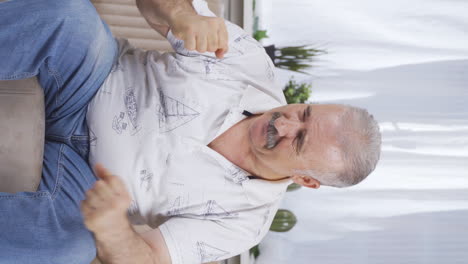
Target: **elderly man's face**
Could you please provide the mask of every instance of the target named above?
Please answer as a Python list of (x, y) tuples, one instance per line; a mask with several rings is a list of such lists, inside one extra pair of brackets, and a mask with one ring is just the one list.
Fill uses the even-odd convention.
[(249, 132), (250, 147), (258, 162), (267, 167), (277, 174), (285, 176), (293, 176), (295, 169), (312, 169), (316, 171), (328, 171), (331, 169), (339, 169), (341, 165), (340, 151), (337, 146), (337, 142), (339, 134), (339, 126), (338, 122), (339, 118), (344, 112), (343, 106), (335, 105), (324, 105), (292, 104), (273, 109), (259, 116), (253, 121), (249, 127)]

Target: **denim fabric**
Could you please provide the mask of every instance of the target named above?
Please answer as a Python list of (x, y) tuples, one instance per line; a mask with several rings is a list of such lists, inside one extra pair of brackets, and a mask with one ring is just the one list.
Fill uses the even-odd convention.
[(38, 192), (0, 193), (0, 263), (90, 263), (95, 256), (96, 250), (92, 235), (84, 226), (79, 207), (85, 191), (91, 187), (96, 179), (88, 164), (89, 140), (88, 129), (85, 121), (87, 106), (109, 73), (117, 57), (117, 44), (112, 36), (108, 27), (100, 18), (89, 0), (12, 0), (0, 2), (0, 80), (14, 80), (37, 76), (45, 94), (46, 136), (42, 177)]

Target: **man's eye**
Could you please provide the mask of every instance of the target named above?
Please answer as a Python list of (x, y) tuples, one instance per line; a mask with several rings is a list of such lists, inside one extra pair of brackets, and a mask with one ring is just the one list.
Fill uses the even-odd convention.
[(296, 153), (299, 154), (301, 143), (302, 145), (303, 137), (304, 133), (302, 131), (298, 133), (298, 135), (295, 140), (296, 142)]

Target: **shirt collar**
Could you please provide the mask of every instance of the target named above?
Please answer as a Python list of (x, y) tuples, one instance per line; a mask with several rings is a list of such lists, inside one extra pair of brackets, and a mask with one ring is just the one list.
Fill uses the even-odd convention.
[[(246, 110), (254, 114), (263, 113), (272, 109), (286, 104), (283, 93), (281, 89), (274, 89), (268, 90), (257, 88), (251, 85), (247, 85), (246, 89), (244, 90), (238, 107), (242, 110), (240, 111)], [(279, 90), (281, 94), (278, 94), (277, 90)]]
[(288, 186), (293, 181), (289, 178), (277, 181), (272, 181), (261, 179), (249, 179), (250, 174), (246, 171), (229, 161), (225, 157), (208, 147), (202, 149), (217, 161), (220, 166), (226, 171), (225, 177), (237, 184), (241, 184), (251, 204), (256, 206), (270, 203), (280, 198), (285, 192)]
[(269, 203), (279, 199), (285, 193), (288, 186), (293, 181), (289, 178), (277, 181), (271, 181), (260, 179), (252, 179), (241, 182), (244, 189), (251, 204), (256, 205), (261, 205)]

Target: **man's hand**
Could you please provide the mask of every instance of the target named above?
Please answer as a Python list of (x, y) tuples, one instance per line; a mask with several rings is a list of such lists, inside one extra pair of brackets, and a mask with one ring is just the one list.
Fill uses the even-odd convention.
[(185, 48), (188, 50), (196, 50), (202, 53), (207, 51), (211, 52), (215, 52), (218, 58), (222, 58), (228, 50), (228, 35), (224, 19), (217, 17), (209, 17), (191, 13), (185, 14), (178, 14), (174, 14), (174, 19), (169, 20), (169, 24), (175, 37), (184, 40)]
[(144, 263), (171, 264), (171, 261), (169, 252), (162, 236), (158, 229), (153, 230), (151, 234), (146, 236), (147, 241), (156, 241), (156, 245), (151, 245), (140, 235), (134, 231), (128, 219), (126, 214), (131, 202), (131, 198), (125, 187), (124, 183), (117, 176), (113, 175), (101, 165), (96, 165), (95, 170), (99, 179), (91, 189), (86, 194), (86, 198), (81, 205), (81, 210), (84, 217), (84, 222), (87, 228), (94, 233), (97, 251), (97, 255), (101, 262), (111, 264)]
[(228, 35), (224, 19), (216, 17), (210, 17), (198, 15), (192, 5), (192, 0), (136, 0), (137, 7), (150, 26), (163, 35), (166, 36), (168, 30), (167, 25), (171, 28), (175, 37), (184, 41), (186, 50), (196, 50), (203, 53), (207, 51), (214, 52), (218, 58), (223, 58), (224, 54), (228, 51)]
[(101, 165), (97, 164), (94, 168), (99, 179), (91, 189), (86, 192), (86, 198), (81, 204), (81, 210), (84, 217), (84, 222), (87, 228), (94, 233), (101, 235), (116, 232), (123, 227), (129, 226), (129, 222), (126, 214), (131, 202), (131, 198), (122, 180), (112, 174)]

